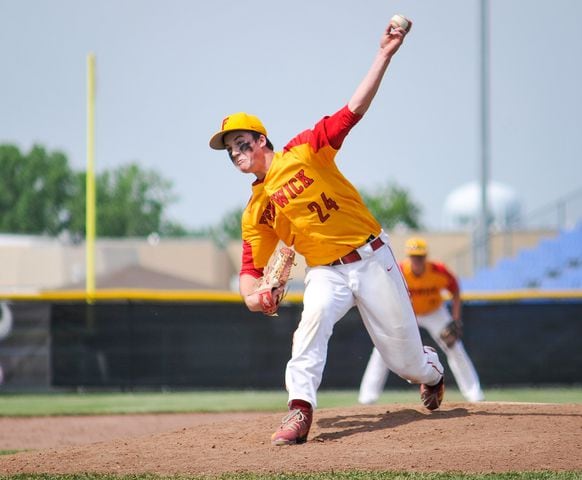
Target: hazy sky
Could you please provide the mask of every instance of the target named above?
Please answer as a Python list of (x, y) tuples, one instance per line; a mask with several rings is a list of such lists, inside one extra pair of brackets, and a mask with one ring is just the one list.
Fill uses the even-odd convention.
[[(394, 12), (405, 14), (414, 20), (414, 28), (392, 63), (371, 110), (348, 137), (337, 159), (341, 169), (356, 186), (372, 189), (391, 180), (406, 188), (423, 209), (423, 222), (434, 229), (443, 226), (443, 202), (452, 190), (478, 177), (480, 156), (479, 123), (479, 0), (410, 0), (402, 1), (294, 0), (204, 1), (193, 0), (0, 0), (0, 59), (0, 143), (14, 143), (27, 152), (34, 143), (66, 153), (74, 169), (81, 170), (86, 166), (86, 55), (93, 51), (97, 58), (96, 161), (97, 171), (135, 161), (171, 180), (180, 199), (170, 210), (172, 218), (189, 227), (213, 225), (228, 211), (246, 204), (253, 177), (236, 172), (224, 153), (210, 150), (207, 142), (227, 114), (245, 110), (262, 118), (277, 149), (297, 133), (344, 105), (370, 65), (383, 29)], [(516, 189), (527, 214), (582, 186), (582, 0), (491, 0), (491, 178)]]

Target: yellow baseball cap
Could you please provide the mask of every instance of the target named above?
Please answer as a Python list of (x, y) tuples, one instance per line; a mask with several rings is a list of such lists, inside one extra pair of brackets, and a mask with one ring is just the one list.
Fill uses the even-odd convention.
[(223, 150), (226, 148), (223, 140), (224, 135), (232, 131), (241, 130), (257, 132), (267, 137), (267, 132), (264, 126), (258, 117), (242, 112), (238, 112), (225, 117), (222, 122), (220, 131), (213, 135), (210, 140), (209, 144), (212, 149), (219, 150)]
[(419, 237), (411, 237), (406, 241), (405, 246), (406, 254), (410, 256), (426, 256), (428, 251), (427, 242), (423, 238)]

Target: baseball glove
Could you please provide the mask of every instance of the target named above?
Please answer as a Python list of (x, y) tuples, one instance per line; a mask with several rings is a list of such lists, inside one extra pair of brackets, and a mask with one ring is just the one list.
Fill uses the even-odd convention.
[(256, 291), (259, 295), (262, 311), (269, 316), (275, 316), (281, 301), (284, 297), (285, 293), (285, 288), (290, 276), (292, 266), (294, 265), (295, 251), (287, 247), (280, 247), (272, 256), (265, 268), (263, 276)]
[(462, 333), (461, 328), (455, 321), (451, 321), (440, 333), (440, 337), (448, 348), (452, 347), (461, 336)]

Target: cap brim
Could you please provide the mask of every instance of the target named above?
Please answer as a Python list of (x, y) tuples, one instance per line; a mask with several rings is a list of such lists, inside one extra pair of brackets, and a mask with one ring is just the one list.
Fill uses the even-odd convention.
[(224, 144), (223, 138), (226, 133), (229, 133), (224, 131), (221, 131), (216, 133), (216, 134), (212, 136), (209, 142), (209, 146), (213, 149), (218, 150), (225, 150), (226, 148)]

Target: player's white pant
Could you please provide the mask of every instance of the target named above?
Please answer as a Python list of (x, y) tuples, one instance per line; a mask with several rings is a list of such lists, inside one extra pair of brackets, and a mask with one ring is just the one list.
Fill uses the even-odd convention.
[(394, 256), (388, 245), (388, 236), (383, 232), (380, 236), (386, 244), (374, 252), (368, 243), (358, 250), (363, 260), (349, 264), (334, 266), (319, 266), (308, 269), (305, 279), (304, 307), (300, 323), (293, 337), (292, 356), (287, 365), (285, 378), (290, 400), (299, 399), (309, 402), (314, 408), (318, 405), (316, 393), (320, 385), (326, 361), (328, 344), (335, 324), (355, 305), (359, 310), (364, 324), (374, 344), (382, 354), (389, 369), (412, 383), (425, 383), (433, 386), (441, 380), (443, 368), (434, 350), (423, 348), (419, 331), (405, 284)]
[[(456, 341), (454, 345), (450, 348), (441, 340), (439, 335), (442, 330), (453, 318), (443, 304), (439, 309), (426, 315), (419, 315), (417, 318), (419, 326), (426, 329), (434, 340), (447, 356), (447, 360), (462, 395), (468, 402), (477, 402), (484, 399), (478, 375), (465, 349), (461, 340)], [(378, 351), (374, 348), (360, 385), (359, 402), (365, 404), (373, 403), (377, 401), (384, 388), (390, 368), (383, 360)]]
[[(13, 322), (13, 317), (12, 312), (7, 302), (3, 301), (0, 304), (0, 340), (1, 340), (8, 336), (12, 330)], [(1, 364), (0, 366), (0, 385), (2, 385), (4, 381), (4, 374)]]

